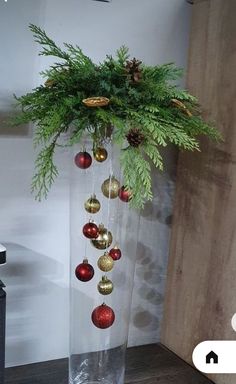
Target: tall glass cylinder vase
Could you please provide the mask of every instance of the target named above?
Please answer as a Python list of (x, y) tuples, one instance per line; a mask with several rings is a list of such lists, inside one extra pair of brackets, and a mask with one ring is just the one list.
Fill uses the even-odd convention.
[[(70, 328), (70, 363), (69, 384), (123, 384), (125, 371), (125, 355), (127, 344), (134, 272), (136, 255), (139, 220), (138, 212), (130, 208), (125, 196), (122, 195), (122, 176), (119, 164), (119, 150), (109, 143), (105, 148), (108, 155), (105, 161), (106, 152), (98, 150), (94, 156), (91, 143), (87, 142), (84, 148), (74, 146), (71, 161), (71, 269)], [(89, 167), (91, 160), (87, 152), (92, 156), (92, 163)], [(120, 197), (117, 195), (120, 186)]]

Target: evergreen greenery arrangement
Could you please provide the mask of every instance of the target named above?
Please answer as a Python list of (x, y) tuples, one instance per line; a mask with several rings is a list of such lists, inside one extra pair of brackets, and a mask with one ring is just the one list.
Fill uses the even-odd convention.
[[(107, 56), (104, 62), (96, 64), (77, 46), (65, 43), (63, 49), (57, 46), (54, 41), (50, 39), (42, 29), (34, 25), (30, 25), (30, 29), (33, 33), (35, 40), (43, 47), (39, 55), (54, 56), (59, 60), (42, 74), (46, 82), (25, 95), (16, 98), (23, 111), (14, 120), (15, 125), (31, 122), (35, 123), (34, 143), (41, 148), (36, 161), (36, 171), (32, 181), (32, 190), (38, 200), (46, 197), (51, 186), (58, 174), (58, 170), (53, 159), (55, 151), (60, 142), (60, 136), (68, 131), (66, 145), (71, 146), (82, 141), (84, 135), (90, 135), (93, 141), (94, 148), (102, 146), (108, 138), (119, 145), (122, 149), (120, 158), (125, 188), (133, 193), (130, 204), (135, 207), (143, 207), (145, 202), (152, 199), (151, 162), (162, 171), (163, 161), (159, 149), (171, 143), (184, 150), (199, 150), (199, 136), (204, 135), (216, 140), (220, 137), (216, 129), (201, 118), (196, 98), (185, 90), (179, 89), (173, 82), (182, 76), (182, 71), (171, 64), (166, 64), (158, 66), (148, 66), (135, 59), (130, 60), (127, 48), (123, 46), (117, 52), (116, 57)], [(96, 107), (87, 106), (85, 99), (95, 101)], [(96, 104), (97, 100), (105, 103)]]

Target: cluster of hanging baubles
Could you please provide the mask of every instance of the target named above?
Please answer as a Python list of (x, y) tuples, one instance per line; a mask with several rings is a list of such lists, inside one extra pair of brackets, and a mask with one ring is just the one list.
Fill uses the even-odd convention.
[[(103, 250), (104, 254), (99, 257), (97, 265), (100, 270), (105, 273), (112, 270), (116, 261), (120, 259), (122, 255), (121, 251), (116, 245), (108, 251), (106, 250), (111, 246), (113, 239), (112, 233), (102, 224), (98, 225), (92, 220), (91, 220), (83, 226), (83, 235), (88, 239), (89, 239), (92, 245), (99, 250)], [(102, 183), (101, 189), (104, 196), (111, 199), (119, 197), (121, 201), (127, 203), (131, 198), (131, 193), (124, 188), (114, 176), (111, 176)], [(92, 313), (91, 318), (93, 323), (97, 328), (104, 329), (108, 328), (115, 322), (115, 312), (104, 303), (103, 304), (95, 308)], [(88, 282), (94, 277), (94, 268), (85, 258), (83, 262), (76, 267), (75, 274), (78, 280), (82, 282)], [(80, 152), (76, 155), (74, 160), (77, 167), (81, 169), (88, 169), (92, 164), (92, 156), (85, 150)], [(111, 294), (113, 290), (113, 282), (104, 275), (97, 285), (98, 292), (104, 296)], [(101, 205), (95, 194), (94, 194), (85, 202), (84, 207), (87, 212), (91, 214), (95, 214), (100, 211)], [(107, 159), (108, 155), (107, 150), (103, 147), (98, 147), (93, 153), (95, 160), (101, 163)]]

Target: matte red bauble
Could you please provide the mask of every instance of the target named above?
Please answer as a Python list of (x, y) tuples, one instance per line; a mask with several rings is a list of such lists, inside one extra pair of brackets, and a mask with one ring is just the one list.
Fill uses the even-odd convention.
[(131, 191), (127, 190), (125, 190), (125, 186), (122, 186), (119, 190), (119, 196), (120, 200), (122, 200), (124, 202), (129, 202), (132, 196), (132, 195)]
[(122, 255), (121, 250), (116, 246), (109, 251), (109, 255), (111, 256), (114, 261), (116, 261), (120, 259)]
[(89, 264), (87, 259), (84, 259), (82, 263), (77, 266), (75, 270), (75, 274), (78, 280), (82, 281), (83, 282), (87, 282), (91, 280), (93, 278), (94, 274), (94, 270), (93, 266)]
[(89, 223), (85, 224), (83, 228), (83, 232), (84, 236), (90, 239), (95, 239), (97, 238), (99, 234), (99, 230), (97, 225), (94, 222), (90, 221)]
[(86, 169), (89, 168), (92, 163), (92, 158), (90, 154), (88, 152), (84, 151), (77, 153), (77, 154), (74, 159), (75, 163), (78, 167), (82, 169)]
[(111, 327), (115, 320), (115, 315), (114, 311), (110, 307), (105, 304), (101, 304), (103, 305), (96, 307), (92, 313), (92, 314), (91, 318), (93, 323), (97, 328), (104, 329)]

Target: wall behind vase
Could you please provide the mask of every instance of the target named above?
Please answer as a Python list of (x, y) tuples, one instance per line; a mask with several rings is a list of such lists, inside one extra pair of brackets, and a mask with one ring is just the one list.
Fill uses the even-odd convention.
[[(12, 93), (21, 94), (40, 83), (38, 74), (50, 61), (37, 57), (37, 47), (33, 44), (31, 35), (26, 26), (31, 22), (41, 26), (59, 43), (66, 41), (79, 44), (87, 54), (97, 61), (102, 60), (107, 53), (113, 53), (120, 45), (125, 44), (130, 47), (132, 56), (136, 56), (149, 64), (172, 62), (184, 67), (186, 63), (190, 9), (184, 0), (115, 0), (110, 4), (95, 2), (88, 0), (20, 0), (13, 0), (0, 4), (0, 44), (2, 55), (0, 64), (0, 173), (2, 182), (0, 193), (0, 210), (2, 219), (0, 223), (0, 240), (8, 246), (8, 264), (0, 270), (1, 276), (8, 288), (7, 365), (15, 365), (63, 357), (68, 354), (68, 269), (69, 247), (69, 166), (67, 153), (58, 153), (57, 160), (61, 174), (51, 192), (47, 201), (36, 203), (30, 193), (29, 189), (35, 155), (29, 127), (13, 129), (6, 126), (5, 121), (12, 104)], [(175, 152), (169, 151), (164, 154), (167, 162), (166, 172), (162, 175), (155, 173), (154, 203), (148, 205), (142, 214), (140, 230), (130, 331), (130, 346), (159, 341), (159, 324), (161, 316), (168, 251), (169, 229), (171, 217), (176, 157)]]

